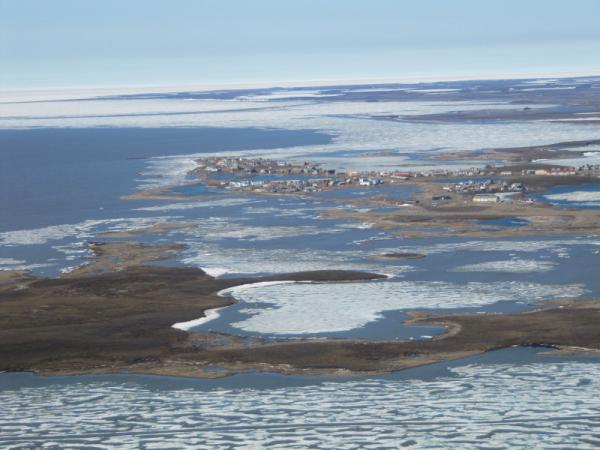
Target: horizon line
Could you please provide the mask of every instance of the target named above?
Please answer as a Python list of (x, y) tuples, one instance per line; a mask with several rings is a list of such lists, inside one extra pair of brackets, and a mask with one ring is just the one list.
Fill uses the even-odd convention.
[(55, 93), (81, 93), (93, 91), (107, 95), (111, 93), (165, 93), (192, 90), (199, 92), (204, 92), (268, 88), (272, 89), (281, 88), (325, 87), (359, 85), (414, 84), (444, 82), (509, 80), (585, 78), (590, 77), (600, 77), (600, 68), (596, 71), (590, 70), (583, 71), (527, 72), (500, 73), (481, 75), (464, 75), (446, 76), (416, 75), (404, 77), (344, 79), (291, 80), (244, 82), (206, 83), (150, 84), (95, 85), (83, 86), (59, 86), (0, 88), (0, 98), (6, 99), (6, 95), (14, 94)]

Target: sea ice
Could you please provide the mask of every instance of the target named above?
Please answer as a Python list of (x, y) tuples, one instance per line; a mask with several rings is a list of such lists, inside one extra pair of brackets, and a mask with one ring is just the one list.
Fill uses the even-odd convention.
[(258, 248), (254, 246), (245, 248), (233, 248), (193, 239), (187, 239), (183, 241), (188, 245), (188, 249), (183, 251), (181, 260), (185, 264), (202, 268), (206, 270), (225, 270), (229, 273), (245, 274), (262, 273), (285, 273), (318, 270), (355, 270), (389, 274), (397, 276), (415, 269), (410, 265), (392, 265), (368, 259), (368, 252), (357, 250), (340, 251), (333, 250), (329, 251), (306, 248)]
[(307, 334), (344, 331), (355, 329), (382, 318), (384, 311), (401, 310), (479, 307), (505, 301), (528, 303), (546, 299), (577, 298), (588, 291), (580, 284), (557, 285), (517, 282), (497, 282), (487, 283), (471, 282), (464, 284), (444, 282), (391, 281), (373, 281), (375, 282), (310, 284), (302, 283), (238, 287), (233, 295), (248, 306), (242, 311), (252, 316), (231, 325), (244, 331), (272, 334)]
[(264, 203), (264, 201), (245, 198), (230, 198), (223, 198), (208, 200), (203, 200), (187, 202), (179, 202), (143, 207), (136, 208), (133, 210), (140, 211), (161, 212), (193, 209), (200, 208), (228, 207), (259, 203)]
[(593, 202), (600, 203), (600, 191), (574, 191), (565, 193), (544, 195), (550, 200), (564, 201), (571, 202), (579, 202), (584, 203)]
[(96, 220), (88, 220), (74, 224), (64, 224), (32, 229), (28, 229), (9, 231), (0, 233), (0, 246), (30, 245), (43, 244), (53, 240), (61, 240), (72, 236), (80, 239), (91, 238), (97, 233), (106, 232), (116, 232), (132, 230), (140, 228), (152, 226), (174, 221), (175, 217), (169, 216), (161, 217), (129, 218), (123, 218)]
[(419, 448), (532, 448), (532, 443), (541, 448), (594, 448), (598, 446), (600, 364), (576, 362), (518, 364), (464, 365), (449, 369), (451, 373), (426, 380), (412, 378), (396, 380), (376, 377), (315, 382), (308, 385), (265, 388), (244, 387), (244, 377), (234, 386), (192, 387), (187, 383), (177, 384), (171, 380), (162, 387), (147, 386), (135, 380), (85, 380), (52, 383), (37, 387), (7, 388), (0, 390), (0, 420), (3, 430), (0, 443), (3, 448), (68, 447), (138, 448), (182, 447), (201, 448), (229, 448), (318, 449), (393, 448), (404, 446)]
[(451, 271), (462, 272), (495, 272), (518, 273), (543, 272), (551, 271), (555, 267), (554, 263), (548, 261), (530, 260), (513, 258), (505, 260), (490, 261), (460, 266), (453, 269)]

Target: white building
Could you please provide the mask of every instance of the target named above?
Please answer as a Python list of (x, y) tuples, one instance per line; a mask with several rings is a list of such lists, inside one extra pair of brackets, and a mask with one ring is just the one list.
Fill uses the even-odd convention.
[(476, 203), (497, 203), (500, 201), (500, 197), (498, 195), (494, 194), (475, 194), (473, 198), (473, 202)]

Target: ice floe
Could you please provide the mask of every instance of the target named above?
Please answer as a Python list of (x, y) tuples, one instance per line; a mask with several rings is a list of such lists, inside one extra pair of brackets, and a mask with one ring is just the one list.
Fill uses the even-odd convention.
[(52, 266), (48, 263), (43, 263), (31, 264), (24, 260), (19, 260), (12, 258), (0, 258), (0, 270), (32, 270)]
[(268, 241), (287, 237), (291, 237), (339, 233), (344, 230), (334, 227), (320, 227), (313, 225), (283, 226), (272, 225), (262, 226), (247, 224), (243, 218), (237, 220), (230, 218), (212, 217), (205, 219), (199, 219), (188, 221), (192, 226), (181, 231), (184, 235), (184, 240), (192, 246), (194, 242), (201, 241), (217, 241), (227, 239), (234, 239), (240, 241)]
[(454, 268), (452, 271), (463, 272), (495, 272), (518, 273), (543, 272), (551, 271), (555, 266), (555, 264), (549, 261), (518, 259), (512, 259), (481, 262), (481, 263), (465, 265)]
[(391, 265), (367, 259), (369, 253), (356, 250), (349, 251), (334, 250), (330, 251), (306, 248), (274, 248), (240, 247), (236, 248), (221, 246), (213, 243), (187, 239), (183, 241), (188, 245), (188, 249), (183, 251), (181, 261), (185, 264), (203, 268), (206, 271), (217, 270), (235, 274), (278, 273), (285, 273), (318, 270), (350, 270), (367, 271), (390, 274), (397, 276), (415, 269), (409, 265)]
[(573, 238), (554, 238), (542, 240), (535, 239), (523, 240), (508, 240), (504, 239), (482, 240), (472, 240), (460, 242), (440, 242), (429, 245), (420, 245), (396, 247), (385, 249), (386, 252), (414, 252), (426, 254), (449, 253), (457, 251), (480, 252), (504, 252), (527, 253), (542, 251), (550, 252), (554, 254), (558, 254), (566, 252), (568, 247), (575, 246), (600, 246), (600, 237), (594, 236), (589, 237)]
[(193, 209), (200, 208), (228, 207), (245, 205), (255, 203), (264, 203), (264, 201), (247, 198), (223, 198), (208, 200), (170, 203), (144, 207), (135, 208), (134, 210), (139, 211), (161, 212)]
[(146, 162), (146, 169), (139, 175), (143, 178), (138, 179), (138, 189), (147, 189), (170, 186), (181, 185), (187, 181), (189, 172), (197, 167), (195, 160), (201, 155), (190, 156), (169, 156), (152, 158)]
[(50, 241), (61, 240), (70, 237), (75, 237), (79, 239), (92, 238), (96, 233), (105, 232), (116, 232), (127, 231), (150, 226), (162, 224), (175, 220), (177, 218), (170, 216), (164, 216), (162, 217), (128, 218), (124, 218), (93, 220), (88, 220), (74, 224), (62, 224), (32, 229), (28, 229), (9, 231), (0, 233), (0, 245), (6, 246), (25, 245), (35, 245), (44, 244)]
[(570, 192), (556, 194), (550, 194), (544, 196), (550, 200), (560, 201), (575, 202), (591, 202), (600, 203), (600, 191), (574, 191)]
[(22, 264), (26, 263), (26, 261), (14, 259), (15, 258), (0, 258), (0, 266), (10, 266), (15, 265)]

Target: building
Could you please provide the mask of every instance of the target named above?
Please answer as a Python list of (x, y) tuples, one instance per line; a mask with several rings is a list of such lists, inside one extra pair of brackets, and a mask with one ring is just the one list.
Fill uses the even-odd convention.
[(473, 196), (473, 202), (478, 203), (497, 203), (500, 201), (500, 197), (498, 195), (494, 194), (477, 194)]
[(372, 186), (376, 185), (383, 184), (382, 180), (381, 179), (373, 178), (359, 178), (359, 185), (362, 186)]

